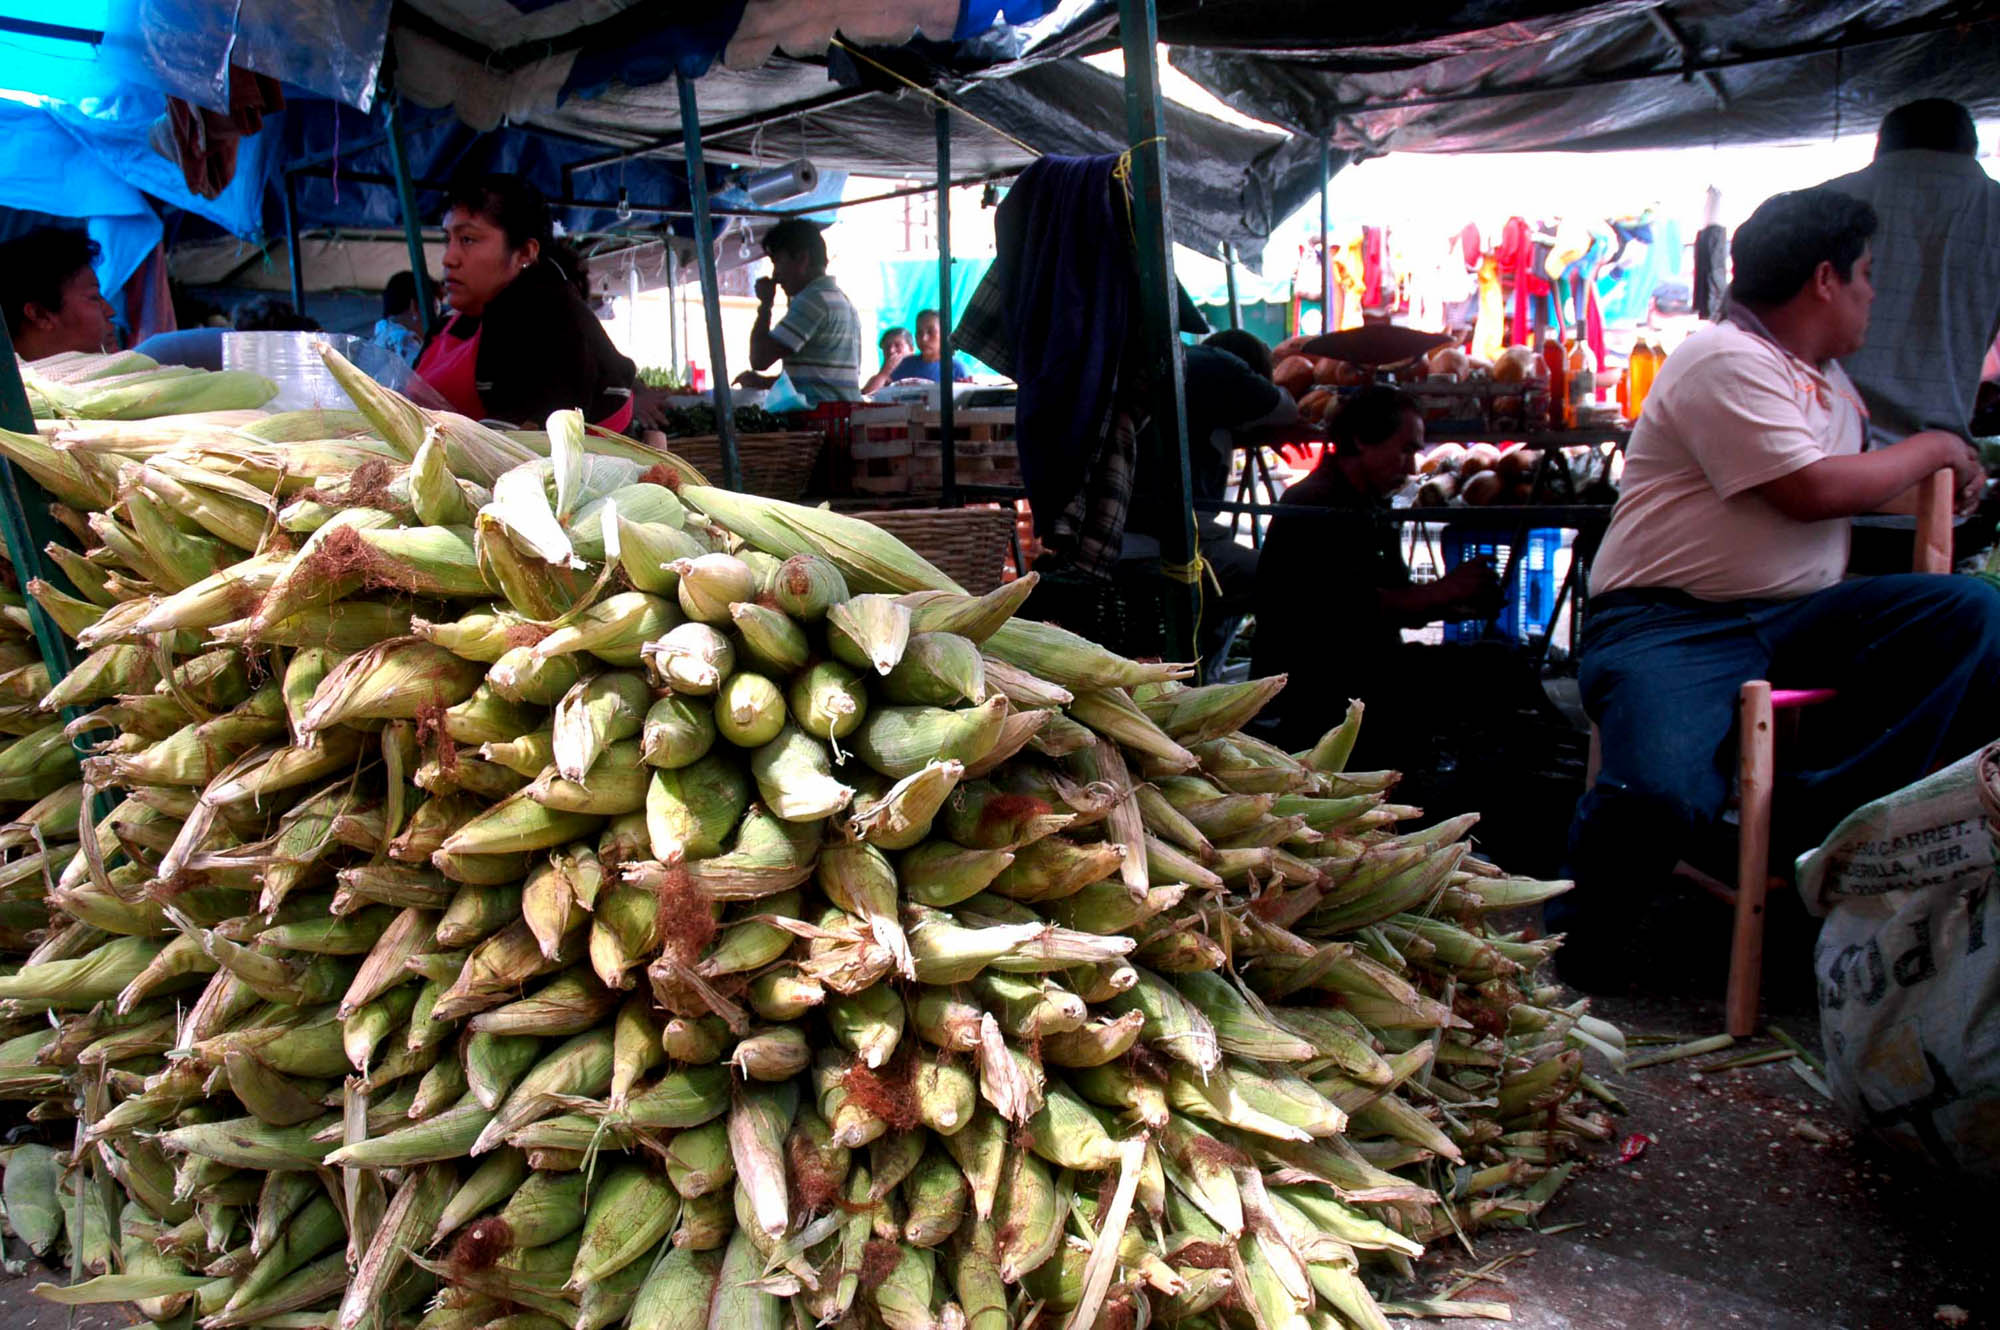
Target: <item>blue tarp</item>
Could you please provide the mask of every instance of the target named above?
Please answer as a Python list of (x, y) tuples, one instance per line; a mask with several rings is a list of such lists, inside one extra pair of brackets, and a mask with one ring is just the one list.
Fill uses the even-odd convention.
[(69, 37), (7, 33), (0, 39), (8, 87), (77, 103), (123, 88), (147, 89), (219, 111), (228, 108), (229, 68), (233, 64), (262, 73), (290, 87), (332, 97), (366, 109), (372, 102), (393, 0), (115, 0), (0, 0), (0, 20), (23, 20), (75, 34)]
[(179, 166), (155, 153), (145, 140), (153, 121), (165, 112), (165, 99), (159, 94), (129, 88), (117, 97), (88, 99), (81, 104), (0, 99), (0, 205), (88, 221), (88, 230), (104, 250), (96, 266), (105, 291), (119, 289), (160, 241), (163, 226), (149, 194), (237, 234), (254, 237), (259, 233), (263, 192), (274, 166), (274, 138), (259, 135), (241, 143), (236, 181), (216, 200), (199, 199), (186, 189)]
[[(447, 111), (411, 112), (404, 119), (402, 139), (413, 179), (441, 183), (462, 169), (519, 173), (553, 199), (563, 196), (563, 168), (604, 154), (603, 146), (562, 135), (514, 127), (481, 134)], [(571, 233), (650, 229), (662, 219), (648, 208), (685, 209), (691, 207), (683, 161), (652, 156), (575, 177), (575, 197), (614, 204), (621, 187), (635, 210), (629, 219), (619, 219), (615, 207), (556, 207), (555, 218)], [(296, 176), (294, 185), (301, 228), (400, 229), (403, 220), (393, 186), (357, 183), (351, 177), (391, 175), (386, 143), (344, 154), (335, 173)], [(379, 121), (328, 101), (313, 98), (296, 103), (283, 115), (284, 150), (293, 163), (324, 156), (343, 144), (359, 144), (379, 135)], [(827, 171), (813, 194), (783, 202), (788, 209), (838, 201), (846, 184), (846, 172)], [(444, 206), (438, 190), (418, 189), (418, 215), (425, 226), (436, 226)], [(749, 203), (724, 187), (726, 171), (714, 166), (709, 173), (715, 207)], [(687, 218), (671, 219), (675, 234), (692, 235)]]

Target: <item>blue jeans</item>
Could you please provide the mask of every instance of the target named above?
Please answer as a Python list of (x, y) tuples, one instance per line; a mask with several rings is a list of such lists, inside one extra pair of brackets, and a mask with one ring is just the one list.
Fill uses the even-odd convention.
[(1579, 909), (1593, 907), (1612, 883), (1657, 881), (1723, 810), (1731, 788), (1737, 701), (1741, 683), (1762, 677), (1780, 688), (1834, 688), (1839, 698), (1814, 710), (1779, 760), (1782, 787), (1774, 801), (1774, 859), (1810, 847), (1852, 810), (2000, 737), (2000, 591), (1976, 578), (1902, 574), (1848, 580), (1799, 599), (1710, 603), (1665, 589), (1612, 592), (1592, 602), (1580, 662), (1581, 701), (1600, 731), (1602, 763), (1597, 783), (1580, 801), (1571, 831), (1571, 866), (1581, 889), (1571, 896)]

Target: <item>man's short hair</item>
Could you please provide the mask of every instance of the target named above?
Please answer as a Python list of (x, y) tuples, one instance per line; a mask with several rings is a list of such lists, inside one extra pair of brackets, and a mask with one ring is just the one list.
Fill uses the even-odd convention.
[(1866, 201), (1823, 186), (1775, 195), (1764, 201), (1736, 231), (1730, 245), (1734, 275), (1729, 290), (1730, 298), (1748, 305), (1770, 307), (1784, 304), (1805, 288), (1822, 262), (1831, 263), (1838, 277), (1847, 282), (1878, 226), (1877, 214)]
[(1204, 340), (1203, 345), (1226, 352), (1236, 357), (1262, 377), (1271, 378), (1273, 371), (1272, 351), (1260, 338), (1243, 329), (1226, 329), (1214, 333)]
[(26, 305), (35, 304), (52, 313), (59, 310), (63, 302), (63, 288), (74, 275), (98, 259), (101, 247), (82, 230), (51, 226), (37, 227), (0, 246), (0, 304), (10, 336), (18, 340), (23, 330)]
[(803, 255), (812, 270), (824, 270), (828, 265), (828, 256), (824, 237), (820, 228), (804, 218), (789, 218), (773, 226), (763, 237), (763, 244), (767, 253), (786, 253)]
[(413, 270), (404, 270), (393, 275), (386, 283), (382, 293), (382, 317), (394, 319), (417, 304), (417, 291)]
[(1421, 415), (1422, 409), (1418, 401), (1407, 392), (1382, 384), (1374, 384), (1363, 388), (1342, 402), (1327, 424), (1327, 431), (1338, 455), (1351, 456), (1361, 447), (1380, 444), (1396, 434), (1409, 414)]
[(1957, 102), (1942, 98), (1929, 98), (1908, 103), (1894, 109), (1885, 116), (1879, 129), (1875, 155), (1911, 149), (1931, 150), (1976, 156), (1978, 147), (1976, 127), (1968, 110)]

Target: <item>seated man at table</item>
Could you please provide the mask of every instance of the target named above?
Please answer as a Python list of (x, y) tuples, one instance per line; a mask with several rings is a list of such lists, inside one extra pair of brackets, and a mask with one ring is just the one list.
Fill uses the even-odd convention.
[[(1258, 337), (1244, 330), (1224, 330), (1183, 349), (1190, 497), (1198, 501), (1224, 500), (1233, 452), (1237, 447), (1254, 447), (1262, 431), (1298, 421), (1296, 402), (1272, 381), (1272, 352)], [(1204, 659), (1221, 646), (1225, 622), (1249, 612), (1259, 553), (1232, 539), (1228, 518), (1196, 509), (1196, 526), (1201, 553), (1216, 577), (1205, 585), (1199, 646)], [(1150, 429), (1143, 438), (1126, 532), (1158, 539), (1177, 516), (1164, 496), (1166, 468), (1174, 463), (1158, 450), (1159, 432)]]
[[(1815, 712), (1782, 758), (1772, 863), (1786, 863), (1852, 809), (2000, 736), (2000, 593), (1980, 579), (1900, 574), (1843, 581), (1852, 515), (1879, 509), (1941, 469), (1953, 471), (1961, 508), (1977, 500), (1984, 474), (1963, 439), (1932, 430), (1865, 452), (1866, 408), (1837, 360), (1863, 345), (1871, 304), (1869, 242), (1878, 222), (1868, 203), (1825, 187), (1771, 197), (1736, 231), (1730, 302), (1723, 321), (1689, 337), (1660, 370), (1630, 442), (1622, 489), (1593, 571), (1580, 668), (1582, 704), (1600, 729), (1602, 772), (1577, 809), (1570, 852), (1578, 886), (1550, 922), (1598, 940), (1614, 938), (1647, 885), (1660, 881), (1725, 807), (1738, 691), (1743, 682), (1761, 677), (1781, 688), (1834, 688), (1839, 699)], [(1589, 947), (1565, 948), (1587, 967)]]
[(1281, 745), (1302, 748), (1342, 717), (1350, 699), (1361, 699), (1369, 708), (1353, 764), (1357, 769), (1413, 765), (1412, 730), (1463, 684), (1486, 672), (1468, 651), (1406, 643), (1401, 632), (1443, 620), (1489, 617), (1500, 607), (1500, 589), (1492, 566), (1470, 559), (1431, 583), (1413, 584), (1386, 501), (1414, 474), (1425, 431), (1419, 404), (1406, 393), (1378, 384), (1348, 397), (1327, 426), (1332, 444), (1311, 474), (1284, 492), (1279, 507), (1300, 509), (1273, 519), (1263, 547), (1256, 588), (1255, 676), (1288, 673), (1291, 682), (1273, 705)]
[[(769, 387), (761, 373), (782, 360), (785, 374), (795, 391), (811, 405), (832, 401), (859, 401), (861, 342), (858, 318), (849, 299), (828, 272), (829, 258), (821, 228), (800, 217), (780, 221), (765, 234), (763, 244), (772, 263), (772, 275), (759, 277), (754, 285), (758, 308), (750, 336), (749, 357), (753, 371), (738, 377), (738, 384)], [(772, 326), (773, 303), (778, 289), (785, 291), (788, 303), (784, 319)]]

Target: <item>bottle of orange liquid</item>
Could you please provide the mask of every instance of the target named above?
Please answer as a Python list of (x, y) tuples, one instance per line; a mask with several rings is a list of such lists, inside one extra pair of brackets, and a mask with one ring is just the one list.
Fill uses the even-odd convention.
[(1635, 343), (1629, 360), (1631, 380), (1630, 395), (1630, 417), (1635, 420), (1641, 415), (1645, 399), (1664, 355), (1642, 339)]

